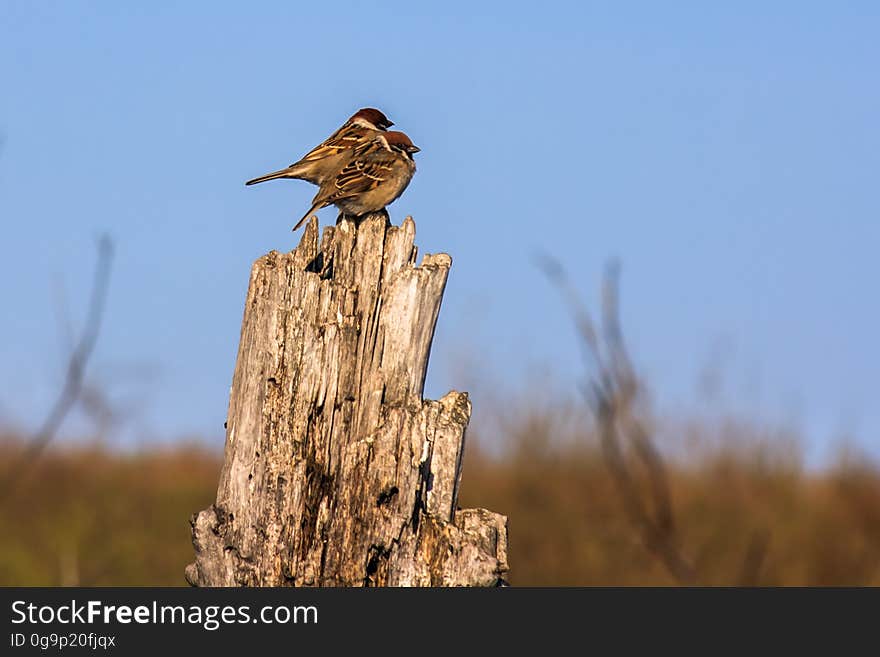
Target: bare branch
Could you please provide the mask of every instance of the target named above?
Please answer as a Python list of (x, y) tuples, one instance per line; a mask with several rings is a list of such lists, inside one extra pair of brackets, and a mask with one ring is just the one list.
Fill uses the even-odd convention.
[(96, 345), (105, 305), (110, 276), (113, 247), (111, 239), (105, 235), (98, 240), (98, 256), (84, 330), (69, 359), (64, 383), (58, 398), (36, 434), (31, 440), (20, 457), (7, 472), (0, 482), (0, 498), (7, 496), (18, 481), (23, 477), (53, 439), (64, 420), (79, 398), (83, 388), (85, 367)]
[(535, 256), (534, 260), (536, 265), (558, 289), (563, 296), (573, 317), (576, 329), (581, 340), (581, 346), (586, 360), (588, 356), (593, 360), (595, 365), (602, 369), (602, 356), (595, 324), (563, 268), (558, 261), (548, 254), (540, 253)]
[(626, 348), (620, 323), (618, 293), (619, 286), (620, 266), (617, 261), (612, 261), (606, 268), (602, 289), (602, 298), (603, 310), (602, 319), (604, 336), (610, 364), (610, 373), (614, 378), (628, 406), (633, 402), (637, 392), (638, 380), (633, 368)]
[[(596, 418), (604, 457), (630, 521), (639, 533), (646, 549), (663, 563), (670, 575), (680, 584), (692, 585), (699, 581), (695, 569), (678, 548), (669, 482), (665, 465), (647, 430), (634, 409), (639, 396), (639, 380), (631, 363), (620, 326), (618, 295), (619, 266), (615, 262), (608, 266), (603, 283), (602, 306), (602, 339), (601, 344), (591, 319), (559, 263), (545, 256), (540, 264), (547, 278), (560, 290), (568, 304), (582, 341), (582, 348), (592, 353), (598, 369), (588, 388), (590, 392), (588, 399)], [(647, 474), (651, 513), (642, 497), (635, 477), (621, 445), (621, 433), (627, 438)]]
[(650, 486), (650, 499), (654, 507), (654, 518), (649, 514), (639, 494), (637, 483), (623, 454), (618, 433), (617, 412), (613, 410), (614, 401), (604, 398), (596, 408), (601, 441), (607, 467), (611, 473), (629, 519), (640, 533), (643, 545), (663, 563), (669, 573), (682, 585), (694, 585), (698, 581), (694, 567), (678, 550), (670, 493), (664, 465), (640, 422), (632, 421), (629, 427), (629, 437), (633, 442), (647, 472)]

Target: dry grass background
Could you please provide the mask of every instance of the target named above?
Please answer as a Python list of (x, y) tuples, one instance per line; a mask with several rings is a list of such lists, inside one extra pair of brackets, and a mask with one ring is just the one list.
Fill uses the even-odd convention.
[[(739, 423), (723, 429), (689, 427), (688, 449), (669, 449), (680, 457), (667, 460), (678, 547), (691, 562), (702, 585), (741, 585), (748, 553), (763, 542), (766, 547), (752, 582), (761, 585), (880, 585), (880, 471), (855, 459), (815, 471), (804, 470), (795, 441), (768, 438), (765, 431)], [(191, 559), (188, 517), (213, 502), (221, 456), (193, 445), (131, 453), (83, 445), (49, 448), (8, 498), (0, 500), (0, 585), (184, 585), (183, 568)], [(646, 548), (625, 512), (590, 425), (572, 421), (570, 408), (523, 409), (505, 423), (503, 445), (489, 451), (480, 445), (497, 445), (475, 430), (469, 437), (460, 499), (462, 506), (483, 506), (510, 516), (510, 582), (515, 585), (671, 585), (676, 583)], [(10, 464), (22, 443), (7, 435), (0, 450), (0, 471)]]
[[(725, 433), (724, 443), (696, 450), (696, 455), (667, 462), (678, 548), (694, 567), (699, 585), (880, 585), (880, 471), (869, 465), (841, 462), (818, 472), (803, 469), (800, 454), (789, 441), (766, 443), (740, 426)], [(545, 411), (512, 428), (510, 448), (493, 457), (476, 448), (469, 451), (463, 478), (461, 501), (463, 506), (481, 505), (509, 515), (511, 582), (521, 585), (676, 585), (664, 566), (647, 551), (626, 513), (595, 438), (589, 431), (554, 444), (551, 436), (560, 436), (555, 416)], [(761, 551), (759, 564), (750, 564), (757, 546)]]

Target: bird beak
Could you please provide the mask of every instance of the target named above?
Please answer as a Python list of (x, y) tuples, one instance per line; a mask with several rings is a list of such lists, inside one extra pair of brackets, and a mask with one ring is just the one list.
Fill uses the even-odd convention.
[(418, 147), (414, 145), (408, 148), (408, 151), (411, 153), (416, 153), (420, 152), (421, 149)]
[(386, 129), (391, 127), (395, 125), (394, 123), (389, 120), (385, 125), (386, 125)]

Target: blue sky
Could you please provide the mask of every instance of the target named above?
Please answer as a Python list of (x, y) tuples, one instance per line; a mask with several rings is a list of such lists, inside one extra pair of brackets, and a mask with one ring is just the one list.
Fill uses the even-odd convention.
[[(617, 256), (623, 264), (622, 317), (634, 353), (662, 412), (732, 413), (802, 429), (819, 452), (845, 434), (880, 454), (880, 346), (878, 186), (880, 159), (879, 11), (874, 3), (568, 3), (264, 3), (246, 8), (240, 3), (0, 3), (0, 216), (3, 230), (0, 281), (5, 316), (0, 328), (0, 420), (31, 428), (50, 404), (60, 381), (65, 343), (58, 312), (65, 298), (74, 325), (80, 321), (93, 265), (95, 236), (107, 230), (118, 246), (106, 322), (92, 370), (133, 417), (127, 431), (143, 439), (198, 435), (220, 442), (250, 263), (269, 249), (289, 250), (299, 239), (289, 229), (308, 206), (314, 189), (302, 182), (279, 182), (245, 189), (244, 180), (294, 161), (360, 106), (380, 106), (421, 148), (415, 181), (390, 211), (395, 223), (413, 214), (421, 252), (447, 251), (454, 261), (432, 357), (428, 394), (473, 384), (478, 414), (482, 389), (524, 390), (550, 373), (560, 389), (572, 388), (582, 375), (573, 333), (561, 302), (531, 263), (535, 251), (550, 251), (565, 264), (592, 306), (605, 260)], [(699, 390), (708, 370), (720, 373), (719, 393), (710, 400)], [(327, 208), (320, 219), (331, 224), (336, 214)]]

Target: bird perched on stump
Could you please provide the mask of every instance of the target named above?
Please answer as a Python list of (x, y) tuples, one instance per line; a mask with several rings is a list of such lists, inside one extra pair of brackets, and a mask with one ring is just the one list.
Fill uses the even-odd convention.
[(341, 127), (297, 162), (286, 168), (249, 180), (246, 186), (276, 179), (301, 179), (317, 185), (319, 189), (308, 212), (296, 225), (293, 230), (297, 230), (316, 210), (334, 204), (345, 214), (357, 216), (381, 210), (400, 196), (409, 184), (416, 169), (413, 154), (420, 151), (405, 133), (387, 130), (394, 124), (379, 110), (374, 108), (363, 108), (350, 117)]
[(345, 214), (357, 216), (381, 210), (399, 197), (409, 184), (416, 170), (413, 155), (421, 150), (402, 131), (387, 131), (376, 135), (368, 142), (358, 145), (352, 152), (348, 161), (335, 176), (325, 181), (314, 198), (312, 206), (292, 230), (296, 231), (316, 210), (332, 204)]
[(364, 108), (359, 110), (328, 138), (310, 151), (298, 161), (283, 169), (249, 180), (244, 184), (251, 185), (275, 179), (301, 179), (320, 186), (329, 177), (334, 176), (347, 162), (350, 152), (358, 146), (370, 141), (374, 136), (394, 125), (380, 110), (373, 108)]

